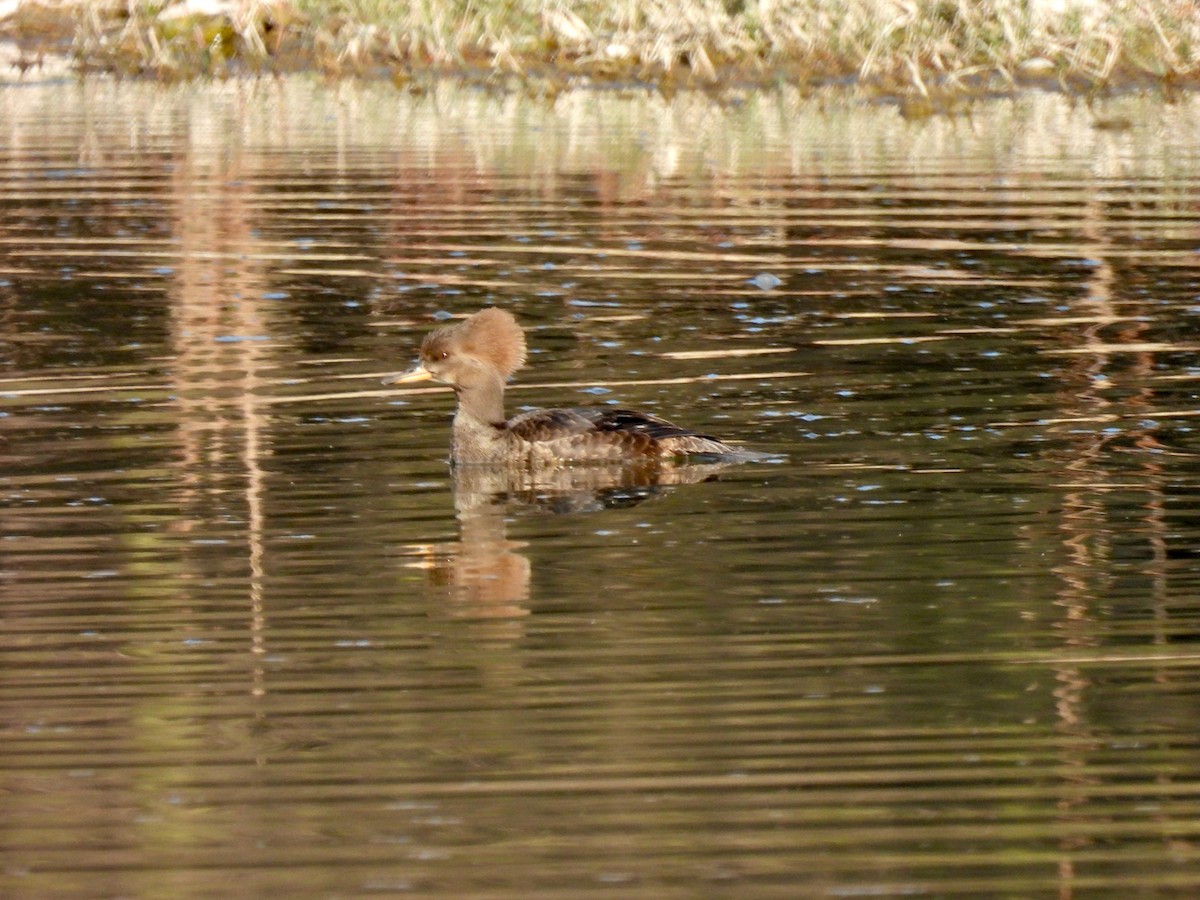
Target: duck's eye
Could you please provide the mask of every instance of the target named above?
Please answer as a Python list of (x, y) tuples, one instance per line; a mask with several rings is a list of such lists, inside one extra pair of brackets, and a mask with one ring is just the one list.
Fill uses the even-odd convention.
[(438, 355), (438, 360), (444, 360), (448, 358), (448, 352), (443, 350)]

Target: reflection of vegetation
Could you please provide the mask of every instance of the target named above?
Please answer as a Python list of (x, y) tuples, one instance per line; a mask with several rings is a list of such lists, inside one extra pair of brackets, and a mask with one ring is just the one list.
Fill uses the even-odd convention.
[[(1121, 97), (1110, 104), (1132, 127), (1098, 131), (1083, 106), (1037, 94), (912, 126), (889, 111), (762, 92), (735, 108), (704, 97), (572, 92), (551, 105), (441, 86), (417, 98), (380, 83), (325, 87), (308, 78), (169, 88), (102, 78), (6, 91), (0, 272), (3, 618), (3, 896), (214, 894), (334, 894), (368, 883), (454, 894), (562, 892), (613, 871), (642, 893), (889, 893), (899, 884), (1025, 895), (1137, 884), (1144, 893), (1194, 880), (1197, 579), (1197, 433), (1196, 98), (1172, 105)], [(404, 364), (435, 313), (509, 304), (538, 332), (540, 384), (520, 383), (522, 402), (603, 402), (586, 387), (625, 382), (606, 398), (711, 422), (792, 455), (786, 466), (743, 468), (637, 505), (639, 493), (571, 496), (546, 485), (470, 484), (442, 464), (451, 396), (373, 394), (382, 370)], [(539, 510), (598, 506), (595, 515), (550, 516)], [(768, 370), (811, 371), (786, 383)]]
[(254, 71), (315, 67), (333, 74), (376, 74), (407, 81), (438, 73), (475, 74), (490, 80), (509, 76), (545, 87), (561, 86), (576, 78), (677, 84), (815, 82), (854, 77), (877, 92), (917, 96), (930, 104), (975, 91), (1011, 87), (1024, 80), (1048, 80), (1069, 87), (1093, 89), (1121, 81), (1149, 79), (1167, 85), (1195, 78), (1200, 64), (1200, 24), (1192, 3), (1001, 0), (952, 4), (939, 0), (786, 0), (776, 3), (745, 3), (738, 0), (671, 0), (617, 4), (587, 0), (447, 0), (413, 3), (403, 0), (146, 0), (101, 4), (72, 0), (25, 0), (2, 26), (23, 41), (71, 40), (80, 67), (173, 77), (226, 73), (233, 66)]

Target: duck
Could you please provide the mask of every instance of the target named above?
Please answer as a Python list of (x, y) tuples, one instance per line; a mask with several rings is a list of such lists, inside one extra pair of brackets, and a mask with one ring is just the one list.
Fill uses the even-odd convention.
[(383, 384), (406, 384), (430, 380), (451, 386), (458, 398), (452, 426), (451, 464), (512, 464), (537, 467), (584, 462), (620, 463), (653, 460), (663, 461), (699, 457), (706, 460), (739, 461), (759, 456), (706, 434), (683, 427), (653, 415), (626, 409), (602, 407), (535, 409), (506, 419), (504, 408), (505, 383), (526, 364), (527, 350), (524, 331), (510, 311), (489, 306), (455, 324), (440, 327), (424, 336), (414, 368), (383, 379)]

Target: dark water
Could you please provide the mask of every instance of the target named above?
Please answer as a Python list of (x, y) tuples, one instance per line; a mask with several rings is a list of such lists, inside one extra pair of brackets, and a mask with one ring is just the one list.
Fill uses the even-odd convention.
[[(766, 95), (720, 106), (708, 98), (567, 94), (551, 105), (478, 93), (421, 95), (300, 81), (170, 89), (100, 82), (0, 89), (0, 799), (0, 896), (57, 896), (853, 896), (1190, 897), (1200, 888), (1200, 401), (1200, 107), (1131, 97), (1090, 108), (1039, 95), (977, 108), (970, 118), (904, 123), (893, 109)], [(531, 364), (510, 389), (509, 406), (611, 404), (641, 408), (787, 458), (655, 479), (589, 469), (531, 485), (452, 475), (445, 464), (451, 396), (442, 389), (383, 389), (433, 323), (492, 304), (513, 310), (530, 331)]]

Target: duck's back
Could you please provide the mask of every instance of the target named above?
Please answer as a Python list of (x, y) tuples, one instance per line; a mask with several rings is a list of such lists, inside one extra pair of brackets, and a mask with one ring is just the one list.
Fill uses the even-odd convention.
[(665, 457), (691, 455), (714, 456), (737, 455), (739, 451), (713, 437), (680, 427), (664, 419), (640, 412), (602, 407), (539, 409), (516, 416), (507, 422), (505, 428), (514, 440), (529, 445), (530, 454), (543, 458), (608, 460), (632, 457)]

